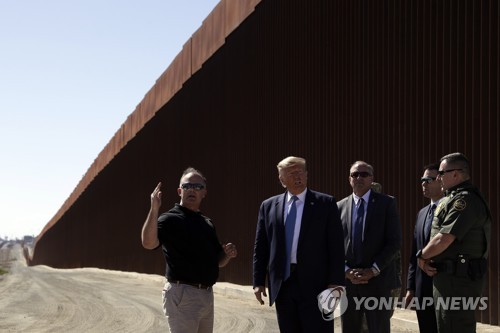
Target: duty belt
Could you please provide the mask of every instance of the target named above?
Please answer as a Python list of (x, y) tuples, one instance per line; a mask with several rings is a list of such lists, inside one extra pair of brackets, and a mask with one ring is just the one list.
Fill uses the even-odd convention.
[(430, 265), (436, 268), (438, 272), (445, 273), (454, 274), (456, 271), (456, 265), (457, 265), (456, 261), (452, 260), (447, 260), (439, 262), (434, 262)]
[(484, 258), (478, 258), (469, 260), (461, 256), (456, 260), (445, 260), (438, 262), (433, 262), (431, 265), (436, 268), (439, 273), (446, 273), (462, 277), (466, 276), (474, 280), (482, 278), (485, 274), (487, 270), (487, 260)]

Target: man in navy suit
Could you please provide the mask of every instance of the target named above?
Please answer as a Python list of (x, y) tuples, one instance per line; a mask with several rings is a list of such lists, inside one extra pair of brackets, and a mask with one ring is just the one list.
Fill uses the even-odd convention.
[(433, 288), (432, 277), (429, 276), (418, 267), (416, 254), (423, 249), (429, 241), (431, 228), (435, 209), (444, 195), (440, 182), (436, 180), (439, 168), (439, 164), (435, 163), (424, 167), (424, 173), (421, 180), (423, 195), (431, 200), (430, 204), (420, 210), (417, 217), (409, 260), (409, 264), (407, 282), (407, 291), (405, 299), (405, 307), (411, 307), (415, 306), (420, 332), (431, 333), (438, 333), (435, 309), (433, 303)]
[(256, 233), (253, 262), (253, 284), (255, 296), (260, 303), (264, 304), (262, 297), (267, 295), (265, 289), (266, 275), (268, 279), (269, 297), (269, 305), (275, 304), (280, 331), (285, 333), (306, 332), (333, 332), (333, 321), (324, 321), (318, 306), (317, 296), (326, 289), (344, 285), (344, 253), (343, 234), (335, 197), (307, 189), (307, 175), (306, 162), (304, 158), (289, 156), (277, 164), (279, 179), (283, 187), (287, 189), (284, 193), (270, 198), (262, 202), (259, 212)]
[(401, 246), (401, 228), (395, 198), (371, 190), (371, 185), (373, 181), (374, 170), (371, 165), (363, 161), (357, 161), (350, 167), (349, 181), (354, 193), (337, 203), (341, 216), (342, 225), (344, 234), (346, 291), (348, 303), (342, 316), (342, 331), (348, 333), (357, 333), (361, 331), (362, 317), (365, 313), (369, 332), (390, 332), (391, 300), (391, 290), (400, 287), (400, 283), (397, 272), (395, 257)]

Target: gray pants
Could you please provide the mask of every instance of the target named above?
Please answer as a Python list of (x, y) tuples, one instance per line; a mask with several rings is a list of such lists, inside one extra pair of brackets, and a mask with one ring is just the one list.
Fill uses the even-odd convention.
[(167, 281), (162, 292), (163, 300), (163, 309), (168, 321), (169, 328), (171, 333), (212, 333), (214, 322), (214, 301), (212, 287), (208, 290), (182, 284), (172, 284)]

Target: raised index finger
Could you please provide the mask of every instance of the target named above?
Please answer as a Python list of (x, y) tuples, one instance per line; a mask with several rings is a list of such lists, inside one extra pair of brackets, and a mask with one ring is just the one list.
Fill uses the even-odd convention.
[(160, 190), (162, 184), (163, 183), (159, 182), (156, 187), (155, 190), (156, 191)]

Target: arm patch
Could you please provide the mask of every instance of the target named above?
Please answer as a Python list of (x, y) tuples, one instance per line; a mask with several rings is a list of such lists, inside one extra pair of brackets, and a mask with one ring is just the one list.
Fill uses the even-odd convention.
[(457, 200), (453, 203), (453, 208), (457, 210), (457, 211), (461, 211), (465, 209), (467, 205), (465, 200), (461, 198)]

